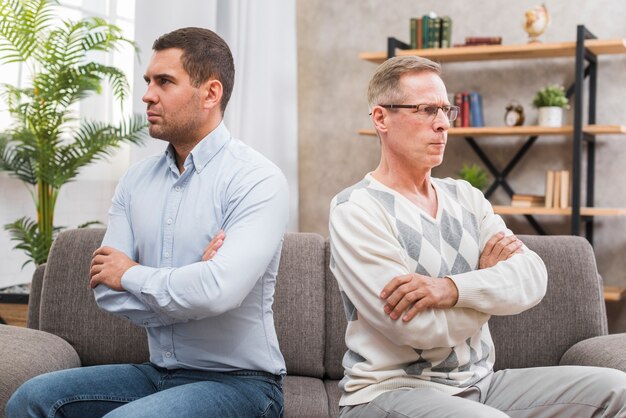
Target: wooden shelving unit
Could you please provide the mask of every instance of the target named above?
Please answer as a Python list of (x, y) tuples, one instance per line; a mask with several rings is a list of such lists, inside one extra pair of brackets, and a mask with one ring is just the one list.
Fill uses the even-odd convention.
[[(571, 216), (572, 212), (572, 208), (556, 208), (534, 207), (519, 207), (494, 205), (493, 208), (495, 213), (503, 215), (550, 215)], [(611, 208), (589, 207), (581, 207), (580, 210), (582, 216), (622, 216), (626, 215), (626, 208)]]
[[(576, 56), (576, 42), (561, 42), (557, 43), (522, 44), (516, 45), (492, 45), (459, 47), (438, 49), (406, 50), (397, 50), (396, 56), (416, 55), (442, 62), (460, 62), (494, 60), (572, 57)], [(584, 43), (585, 48), (595, 55), (618, 54), (626, 54), (626, 39), (603, 40), (595, 39), (587, 39)], [(360, 59), (376, 63), (382, 63), (388, 58), (386, 52), (366, 52), (358, 54)]]
[[(571, 136), (574, 131), (574, 127), (570, 125), (555, 128), (538, 126), (521, 126), (509, 127), (505, 126), (499, 127), (476, 127), (450, 128), (448, 131), (448, 137), (483, 136), (530, 136), (539, 135), (543, 136), (558, 135), (566, 135)], [(599, 135), (626, 134), (626, 126), (620, 125), (587, 125), (582, 128), (584, 134)], [(363, 129), (358, 131), (359, 135), (376, 136), (375, 130), (367, 130)]]
[[(572, 125), (555, 128), (532, 126), (506, 127), (507, 126), (450, 128), (447, 135), (451, 138), (459, 137), (465, 139), (492, 174), (495, 180), (485, 193), (488, 199), (497, 187), (503, 187), (508, 195), (512, 196), (514, 191), (505, 179), (540, 136), (567, 136), (572, 149), (571, 183), (571, 208), (561, 208), (494, 206), (494, 212), (504, 215), (524, 215), (538, 233), (546, 233), (533, 216), (569, 216), (571, 220), (571, 235), (580, 235), (583, 221), (585, 237), (593, 244), (593, 219), (597, 216), (626, 216), (626, 208), (599, 208), (594, 205), (595, 145), (597, 135), (626, 135), (626, 127), (622, 125), (596, 125), (596, 96), (598, 55), (626, 54), (626, 39), (599, 40), (583, 26), (579, 25), (575, 42), (540, 43), (513, 45), (490, 45), (416, 50), (401, 42), (394, 38), (388, 38), (387, 52), (364, 52), (358, 55), (360, 59), (379, 64), (392, 56), (417, 55), (443, 63), (481, 61), (567, 58), (574, 58), (574, 82), (567, 91), (568, 97), (573, 96), (574, 121)], [(504, 168), (499, 171), (476, 141), (474, 137), (496, 138), (522, 136), (527, 137), (524, 144), (515, 154)], [(626, 293), (626, 289), (615, 287), (605, 287), (605, 300), (621, 301)], [(585, 202), (582, 201), (583, 144), (586, 146), (586, 185)], [(375, 130), (370, 129), (359, 130), (360, 135), (376, 136)], [(585, 90), (584, 79), (589, 79)]]

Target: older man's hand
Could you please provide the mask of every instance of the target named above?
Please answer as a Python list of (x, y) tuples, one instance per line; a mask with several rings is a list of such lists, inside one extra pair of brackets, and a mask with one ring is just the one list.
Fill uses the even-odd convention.
[(495, 266), (500, 261), (507, 260), (515, 254), (522, 252), (522, 243), (515, 235), (505, 236), (504, 232), (499, 232), (491, 237), (485, 246), (479, 260), (479, 269), (489, 268)]
[(391, 319), (396, 320), (402, 316), (402, 320), (406, 322), (411, 320), (415, 315), (429, 308), (438, 308), (442, 309), (454, 307), (458, 299), (458, 290), (452, 280), (448, 278), (434, 278), (414, 273), (407, 275), (399, 276), (392, 279), (383, 289), (380, 295), (381, 298), (387, 302), (384, 308), (385, 313), (389, 315)]

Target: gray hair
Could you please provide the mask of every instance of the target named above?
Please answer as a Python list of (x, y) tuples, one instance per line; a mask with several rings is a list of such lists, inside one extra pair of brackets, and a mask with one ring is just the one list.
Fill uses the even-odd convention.
[(368, 102), (370, 110), (375, 106), (381, 104), (394, 104), (401, 103), (405, 98), (405, 94), (399, 87), (399, 80), (402, 75), (409, 73), (431, 72), (441, 76), (442, 70), (439, 64), (428, 59), (416, 56), (400, 56), (390, 58), (380, 65), (377, 69), (369, 83), (368, 90)]

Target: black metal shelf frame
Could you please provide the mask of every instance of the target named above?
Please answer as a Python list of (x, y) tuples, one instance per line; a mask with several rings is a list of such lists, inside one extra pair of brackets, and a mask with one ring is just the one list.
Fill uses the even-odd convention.
[[(574, 118), (572, 140), (572, 184), (571, 203), (572, 209), (570, 230), (572, 235), (580, 235), (582, 222), (585, 221), (585, 237), (593, 245), (593, 216), (582, 216), (581, 211), (583, 142), (587, 144), (586, 199), (585, 207), (594, 207), (595, 155), (595, 135), (583, 132), (583, 115), (584, 81), (588, 77), (588, 106), (587, 123), (591, 125), (596, 122), (596, 100), (598, 67), (597, 62), (597, 56), (585, 48), (584, 40), (597, 38), (586, 29), (584, 25), (577, 25), (575, 72), (575, 80), (566, 92), (568, 98), (574, 97)], [(488, 156), (481, 148), (474, 137), (468, 136), (464, 138), (495, 179), (485, 193), (486, 198), (490, 198), (497, 188), (501, 186), (510, 198), (515, 192), (506, 179), (512, 171), (538, 139), (537, 134), (528, 137), (517, 152), (511, 158), (502, 170), (498, 169)], [(387, 44), (387, 58), (395, 56), (396, 49), (410, 49), (410, 45), (389, 36)], [(538, 234), (546, 235), (546, 232), (533, 215), (523, 215)]]

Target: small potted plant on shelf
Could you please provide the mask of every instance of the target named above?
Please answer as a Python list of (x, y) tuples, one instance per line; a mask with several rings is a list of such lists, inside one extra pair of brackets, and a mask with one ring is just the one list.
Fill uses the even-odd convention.
[(459, 178), (468, 182), (474, 187), (482, 191), (489, 184), (489, 179), (487, 174), (484, 169), (477, 164), (464, 164), (462, 168), (458, 171)]
[(562, 126), (563, 114), (563, 109), (569, 109), (568, 100), (563, 86), (555, 85), (550, 85), (539, 90), (535, 95), (533, 99), (533, 103), (534, 107), (538, 108), (539, 112), (538, 124), (541, 126), (554, 127), (558, 127)]

